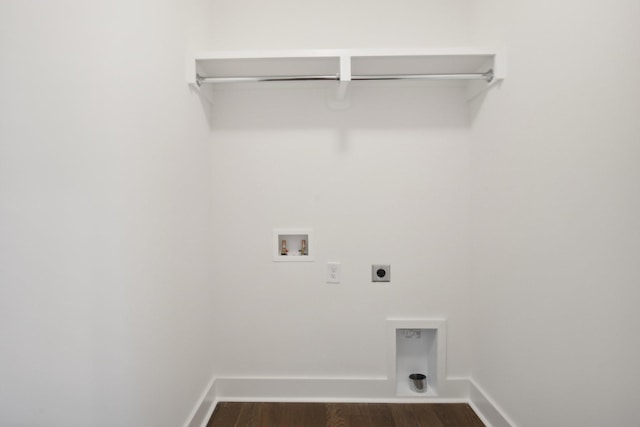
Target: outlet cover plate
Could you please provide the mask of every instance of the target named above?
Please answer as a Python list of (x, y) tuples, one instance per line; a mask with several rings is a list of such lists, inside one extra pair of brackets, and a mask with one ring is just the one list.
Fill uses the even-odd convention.
[(373, 264), (372, 267), (372, 282), (390, 282), (390, 265)]
[(341, 279), (341, 262), (327, 262), (327, 273), (326, 282), (329, 283), (339, 284)]

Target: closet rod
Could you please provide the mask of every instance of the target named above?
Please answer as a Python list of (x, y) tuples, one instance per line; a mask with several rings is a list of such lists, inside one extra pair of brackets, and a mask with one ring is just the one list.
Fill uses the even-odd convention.
[[(436, 74), (395, 74), (373, 75), (352, 75), (350, 80), (437, 80), (484, 80), (489, 84), (493, 79), (494, 76), (493, 69), (483, 73), (458, 73)], [(198, 74), (196, 80), (198, 85), (207, 84), (249, 82), (267, 82), (290, 81), (297, 81), (340, 80), (340, 74), (322, 75), (301, 75), (279, 76), (256, 76), (234, 77), (204, 77)]]
[(198, 85), (212, 83), (226, 83), (249, 82), (266, 82), (289, 81), (307, 81), (328, 80), (332, 80), (336, 81), (340, 79), (338, 74), (334, 74), (332, 75), (302, 75), (280, 76), (257, 76), (235, 77), (205, 77), (198, 75), (196, 80)]
[(484, 80), (489, 83), (493, 80), (494, 74), (492, 69), (484, 73), (456, 73), (434, 74), (409, 74), (387, 75), (354, 75), (350, 78), (353, 80)]

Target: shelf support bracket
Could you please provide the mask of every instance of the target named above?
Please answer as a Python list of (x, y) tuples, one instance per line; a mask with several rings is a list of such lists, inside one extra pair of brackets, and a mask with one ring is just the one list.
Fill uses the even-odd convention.
[(351, 60), (351, 56), (346, 55), (342, 55), (340, 58), (340, 71), (339, 76), (341, 82), (348, 82), (352, 80)]
[(337, 86), (334, 92), (334, 98), (329, 99), (328, 103), (329, 107), (333, 110), (345, 110), (349, 108), (351, 104), (349, 88), (350, 88), (350, 81), (342, 81), (342, 80), (337, 83)]

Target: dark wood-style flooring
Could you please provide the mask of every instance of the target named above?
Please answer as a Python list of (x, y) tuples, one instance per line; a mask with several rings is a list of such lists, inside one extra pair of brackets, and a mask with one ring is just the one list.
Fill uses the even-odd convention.
[(357, 427), (484, 427), (484, 425), (468, 404), (446, 404), (442, 403), (430, 404), (362, 403), (273, 403), (251, 402), (219, 402), (207, 426), (208, 427)]

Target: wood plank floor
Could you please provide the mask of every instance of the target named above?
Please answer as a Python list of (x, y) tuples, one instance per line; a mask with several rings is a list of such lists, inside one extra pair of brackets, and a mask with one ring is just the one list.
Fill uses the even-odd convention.
[(468, 404), (406, 404), (384, 403), (284, 403), (242, 402), (219, 402), (207, 426), (208, 427), (369, 427), (484, 427), (484, 425)]

